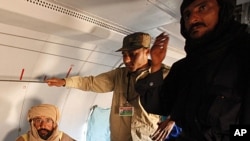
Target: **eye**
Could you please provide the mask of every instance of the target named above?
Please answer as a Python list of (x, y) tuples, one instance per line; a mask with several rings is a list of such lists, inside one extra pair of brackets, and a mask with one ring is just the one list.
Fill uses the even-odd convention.
[(199, 8), (199, 11), (203, 11), (206, 10), (206, 4), (202, 4)]
[(183, 15), (183, 17), (184, 21), (188, 20), (190, 16), (190, 12), (185, 12)]
[(33, 121), (35, 124), (41, 124), (42, 122), (47, 124), (48, 123), (53, 123), (53, 120), (50, 118), (40, 119), (42, 118), (34, 118)]
[(135, 56), (135, 53), (131, 52), (132, 53), (129, 53), (130, 58), (131, 57)]
[(46, 120), (46, 123), (52, 123), (54, 121), (50, 118), (46, 118), (45, 122)]
[(124, 57), (123, 58), (129, 57), (129, 54), (125, 53), (121, 55)]
[(36, 118), (32, 120), (36, 123), (41, 123), (42, 121), (42, 119), (38, 118)]

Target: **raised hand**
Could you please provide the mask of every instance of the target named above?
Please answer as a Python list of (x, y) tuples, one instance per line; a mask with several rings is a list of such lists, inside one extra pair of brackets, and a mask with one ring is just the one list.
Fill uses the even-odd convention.
[(161, 34), (157, 36), (151, 49), (150, 52), (151, 57), (152, 61), (151, 72), (155, 72), (159, 70), (161, 68), (162, 62), (164, 59), (166, 55), (168, 42), (169, 40), (169, 35), (164, 32), (162, 33)]

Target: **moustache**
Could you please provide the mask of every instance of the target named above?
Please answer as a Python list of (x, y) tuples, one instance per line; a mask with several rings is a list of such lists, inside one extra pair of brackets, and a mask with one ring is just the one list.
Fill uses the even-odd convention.
[(50, 132), (50, 130), (43, 128), (42, 128), (37, 131), (39, 131), (46, 130), (44, 131)]
[(200, 26), (205, 26), (203, 27), (207, 26), (205, 24), (201, 22), (197, 22), (197, 23), (192, 24), (189, 29), (188, 32), (189, 33), (191, 33), (195, 27)]

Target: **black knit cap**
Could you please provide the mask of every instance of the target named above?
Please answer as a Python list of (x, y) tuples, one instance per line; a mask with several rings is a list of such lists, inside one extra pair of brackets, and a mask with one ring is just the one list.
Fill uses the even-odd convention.
[[(223, 27), (227, 26), (232, 18), (233, 20), (233, 15), (234, 9), (236, 5), (236, 0), (217, 0), (218, 3), (220, 7), (219, 17), (218, 26), (217, 24), (217, 29), (222, 28), (221, 30), (223, 30)], [(181, 33), (187, 40), (188, 36), (185, 29), (184, 25), (183, 14), (184, 9), (188, 6), (193, 2), (196, 0), (183, 0), (183, 1), (180, 8), (181, 18), (180, 22), (181, 24)]]

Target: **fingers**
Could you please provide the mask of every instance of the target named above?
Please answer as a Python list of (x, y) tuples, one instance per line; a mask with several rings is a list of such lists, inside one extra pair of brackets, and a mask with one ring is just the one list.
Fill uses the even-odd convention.
[(162, 130), (158, 128), (151, 136), (150, 134), (150, 138), (153, 140), (157, 140), (158, 139), (160, 135)]
[(55, 78), (52, 78), (45, 80), (45, 83), (49, 84), (47, 85), (50, 86), (55, 86), (60, 87), (65, 85), (65, 80), (63, 79)]
[(167, 133), (165, 132), (167, 131), (163, 129), (166, 127), (162, 126), (162, 123), (164, 122), (159, 122), (158, 124), (158, 128), (150, 137), (152, 140), (157, 141), (162, 141), (166, 135)]
[(152, 55), (156, 54), (154, 55), (159, 55), (160, 52), (163, 56), (166, 54), (167, 45), (168, 45), (169, 38), (168, 34), (167, 34), (164, 32), (162, 33), (158, 36), (156, 38), (156, 40), (155, 40), (153, 45), (150, 51), (151, 56)]
[(153, 141), (163, 141), (166, 137), (168, 135), (168, 131), (159, 129), (160, 130), (158, 130), (151, 136), (150, 136)]
[(49, 85), (47, 86), (53, 86), (55, 84), (56, 80), (52, 79), (48, 79), (44, 81)]
[(175, 122), (168, 119), (166, 120), (165, 121), (160, 123), (158, 129), (153, 133), (154, 134), (150, 136), (151, 139), (155, 141), (160, 141), (164, 140), (168, 137), (172, 130), (175, 124)]
[(165, 47), (166, 49), (169, 39), (169, 35), (164, 32), (162, 33), (156, 37), (154, 44), (154, 47), (159, 46), (157, 47), (164, 48)]
[(156, 141), (163, 141), (168, 133), (166, 130), (163, 130), (162, 133), (161, 131), (159, 135), (157, 139), (156, 137)]
[(171, 132), (175, 124), (175, 122), (171, 123), (166, 127), (168, 128), (165, 128), (165, 129), (167, 133), (164, 137), (165, 138), (167, 138)]
[(164, 129), (166, 132), (165, 137), (164, 135), (164, 139), (168, 137), (172, 130), (175, 124), (175, 122), (171, 121), (170, 122), (166, 128)]

